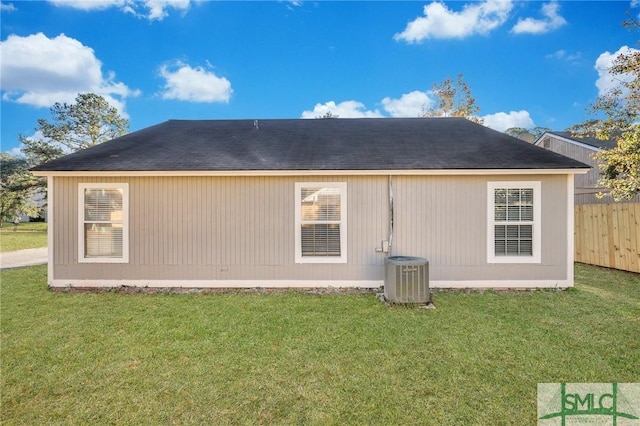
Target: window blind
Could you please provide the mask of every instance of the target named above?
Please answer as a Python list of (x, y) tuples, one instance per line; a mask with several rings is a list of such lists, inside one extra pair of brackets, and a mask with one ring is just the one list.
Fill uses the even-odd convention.
[(123, 256), (123, 190), (116, 188), (112, 189), (100, 188), (87, 188), (84, 192), (84, 221), (85, 257), (113, 257), (118, 258)]
[(300, 211), (301, 217), (301, 256), (316, 256), (341, 257), (341, 193), (340, 188), (332, 187), (302, 187), (301, 192), (301, 207)]
[(533, 252), (533, 223), (534, 219), (533, 188), (499, 188), (494, 190), (494, 220), (500, 224), (494, 225), (495, 251), (495, 256), (531, 256)]

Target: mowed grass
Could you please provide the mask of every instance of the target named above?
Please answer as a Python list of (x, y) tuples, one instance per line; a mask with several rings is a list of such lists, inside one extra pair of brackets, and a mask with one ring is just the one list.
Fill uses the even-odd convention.
[(278, 293), (176, 294), (64, 293), (47, 290), (44, 266), (1, 272), (1, 302), (2, 362), (0, 424), (284, 424), (380, 424), (385, 425), (536, 424), (536, 384), (547, 382), (638, 382), (640, 376), (640, 275), (577, 265), (575, 290), (508, 293), (434, 293), (435, 310), (383, 306), (372, 294), (313, 295), (294, 292)]
[(19, 223), (16, 230), (13, 223), (4, 223), (0, 231), (0, 252), (6, 252), (26, 249), (47, 247), (47, 223), (43, 222)]

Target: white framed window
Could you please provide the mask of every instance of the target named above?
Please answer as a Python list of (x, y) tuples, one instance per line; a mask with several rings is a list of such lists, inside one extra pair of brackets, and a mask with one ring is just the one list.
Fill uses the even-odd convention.
[(347, 200), (347, 182), (297, 182), (295, 186), (295, 263), (344, 263), (348, 260), (346, 254)]
[(128, 183), (80, 183), (79, 187), (78, 202), (78, 217), (79, 221), (78, 238), (78, 261), (86, 263), (129, 263), (128, 218)]
[(541, 263), (541, 181), (510, 181), (508, 182), (488, 182), (487, 241), (487, 263)]

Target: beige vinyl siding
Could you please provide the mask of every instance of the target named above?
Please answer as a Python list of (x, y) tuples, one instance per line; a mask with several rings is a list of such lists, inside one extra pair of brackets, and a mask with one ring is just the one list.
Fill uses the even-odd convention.
[[(202, 178), (159, 177), (132, 179), (131, 212), (132, 263), (138, 265), (228, 265), (244, 263), (250, 265), (279, 265), (289, 253), (287, 240), (291, 235), (285, 224), (293, 214), (287, 212), (293, 205), (285, 185), (266, 184), (265, 178)], [(135, 223), (140, 223), (141, 229), (136, 228)]]
[(486, 255), (486, 182), (489, 180), (484, 178), (451, 176), (437, 176), (426, 179), (419, 177), (394, 177), (395, 208), (393, 255), (411, 255), (427, 257), (432, 265), (479, 265), (485, 263)]
[[(54, 262), (56, 279), (155, 279), (240, 280), (245, 279), (268, 280), (289, 279), (314, 280), (338, 280), (381, 279), (384, 256), (374, 250), (387, 235), (387, 178), (306, 176), (302, 178), (288, 177), (170, 177), (88, 178), (54, 178), (56, 201), (54, 205), (56, 218), (54, 233)], [(347, 182), (349, 204), (347, 265), (295, 265), (294, 260), (294, 183), (304, 181)], [(77, 187), (80, 182), (129, 182), (130, 206), (130, 263), (122, 265), (86, 265), (77, 263), (77, 215), (72, 208), (77, 202)]]
[[(464, 176), (418, 177), (395, 177), (396, 204), (395, 208), (396, 216), (393, 254), (421, 256), (430, 260), (430, 279), (447, 281), (472, 280), (566, 279), (567, 237), (566, 217), (567, 209), (567, 176), (535, 176), (484, 176), (480, 177)], [(510, 181), (541, 181), (542, 185), (542, 258), (540, 264), (487, 264), (487, 257), (487, 181)]]
[[(388, 237), (389, 209), (388, 177), (384, 176), (320, 176), (284, 177), (122, 177), (106, 178), (54, 177), (53, 279), (60, 283), (66, 280), (185, 280), (184, 286), (189, 286), (188, 280), (301, 280), (313, 287), (313, 281), (336, 281), (383, 280), (385, 254), (375, 252)], [(448, 281), (497, 280), (559, 280), (567, 278), (567, 228), (567, 177), (563, 175), (490, 176), (393, 176), (395, 207), (395, 229), (391, 254), (421, 256), (429, 259), (431, 279)], [(487, 181), (533, 180), (542, 182), (542, 264), (489, 265), (486, 261)], [(294, 184), (304, 182), (347, 182), (347, 264), (295, 264)], [(130, 255), (128, 264), (81, 264), (77, 263), (78, 213), (78, 183), (129, 182)]]

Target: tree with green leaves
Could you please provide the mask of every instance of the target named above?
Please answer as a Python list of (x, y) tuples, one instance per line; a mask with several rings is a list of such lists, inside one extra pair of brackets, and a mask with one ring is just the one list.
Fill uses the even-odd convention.
[(39, 207), (35, 204), (33, 199), (35, 179), (28, 171), (27, 160), (5, 153), (0, 153), (0, 228), (4, 222), (12, 222), (16, 219), (24, 215), (35, 216), (39, 213)]
[(504, 131), (505, 134), (518, 138), (520, 138), (524, 135), (532, 135), (530, 131), (528, 129), (520, 127), (512, 127), (514, 128), (509, 128)]
[(617, 143), (616, 147), (596, 153), (593, 157), (602, 161), (599, 165), (601, 172), (599, 184), (609, 189), (611, 194), (616, 201), (629, 200), (633, 198), (636, 194), (640, 192), (640, 124), (634, 123), (617, 138)]
[(314, 118), (319, 119), (328, 119), (339, 118), (339, 115), (335, 114), (330, 111), (327, 111), (326, 113), (320, 116), (317, 116)]
[[(44, 163), (73, 152), (99, 144), (127, 133), (129, 124), (127, 119), (121, 117), (116, 108), (112, 106), (102, 96), (91, 93), (77, 95), (73, 104), (61, 103), (56, 103), (50, 108), (51, 120), (43, 118), (38, 119), (34, 136), (27, 137), (19, 133), (18, 138), (22, 145), (21, 151), (25, 154), (27, 163), (31, 167)], [(46, 181), (42, 178), (33, 178), (28, 181), (34, 192), (43, 191), (46, 186)]]
[(518, 127), (510, 128), (503, 132), (511, 136), (523, 139), (523, 135), (527, 135), (534, 140), (538, 139), (543, 134), (546, 132), (551, 131), (551, 129), (546, 127), (537, 126), (529, 129)]
[(38, 119), (35, 136), (27, 137), (19, 135), (19, 139), (23, 146), (22, 150), (31, 166), (43, 163), (59, 157), (106, 141), (127, 134), (129, 124), (127, 119), (121, 117), (116, 108), (110, 105), (105, 98), (99, 95), (88, 93), (78, 95), (73, 104), (61, 103), (55, 103), (50, 110), (52, 121), (42, 118)]
[(456, 80), (448, 78), (441, 82), (433, 85), (432, 91), (437, 98), (435, 106), (425, 109), (421, 115), (423, 117), (463, 117), (480, 124), (483, 124), (483, 120), (475, 114), (479, 113), (479, 108), (476, 104), (476, 100), (472, 95), (469, 85), (464, 80), (464, 75), (459, 73)]
[[(616, 147), (599, 152), (593, 157), (600, 161), (599, 167), (601, 171), (599, 185), (610, 190), (610, 193), (616, 201), (632, 199), (640, 190), (640, 125), (638, 121), (640, 117), (640, 50), (629, 50), (615, 58), (608, 73), (620, 83), (614, 88), (599, 96), (589, 109), (592, 114), (602, 114), (604, 119), (590, 119), (572, 128), (572, 132), (578, 136), (589, 136), (604, 140), (616, 140)], [(633, 29), (640, 29), (640, 22), (634, 19), (630, 19), (623, 25)]]

